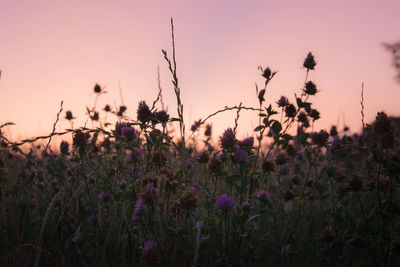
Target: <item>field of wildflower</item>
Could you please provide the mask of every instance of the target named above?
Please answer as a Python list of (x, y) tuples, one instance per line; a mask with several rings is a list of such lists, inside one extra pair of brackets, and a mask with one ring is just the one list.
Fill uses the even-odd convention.
[[(100, 127), (74, 127), (73, 111), (64, 111), (61, 105), (53, 130), (60, 119), (71, 120), (71, 128), (61, 132), (52, 131), (49, 135), (14, 143), (0, 131), (0, 266), (323, 266), (400, 266), (400, 208), (399, 204), (400, 160), (400, 123), (383, 112), (378, 112), (375, 120), (369, 124), (363, 121), (362, 133), (350, 134), (348, 129), (338, 129), (334, 124), (330, 129), (314, 132), (313, 123), (321, 117), (312, 99), (319, 91), (316, 81), (309, 80), (310, 73), (318, 70), (315, 56), (310, 52), (299, 65), (303, 67), (305, 78), (301, 91), (295, 93), (294, 100), (284, 96), (269, 104), (265, 99), (267, 86), (277, 73), (268, 68), (260, 68), (265, 83), (257, 88), (257, 97), (260, 104), (256, 107), (236, 106), (224, 108), (193, 124), (189, 130), (185, 128), (178, 76), (176, 72), (175, 47), (170, 55), (163, 49), (163, 55), (171, 73), (177, 102), (176, 116), (160, 108), (161, 92), (153, 103), (139, 102), (135, 120), (127, 119), (125, 105), (115, 110), (108, 104), (101, 110), (95, 106), (87, 109), (89, 121), (98, 122), (102, 112), (117, 119), (116, 124), (102, 123)], [(242, 110), (253, 110), (259, 122), (255, 129), (249, 129), (249, 138), (238, 139), (236, 132), (238, 120), (213, 142), (212, 125), (207, 122), (213, 116), (229, 110), (236, 110), (238, 119)], [(104, 88), (96, 83), (94, 90), (96, 101), (104, 92)], [(64, 139), (57, 148), (51, 141), (56, 137)], [(46, 145), (39, 149), (35, 144), (39, 140)], [(4, 123), (0, 128), (9, 127), (12, 123)]]

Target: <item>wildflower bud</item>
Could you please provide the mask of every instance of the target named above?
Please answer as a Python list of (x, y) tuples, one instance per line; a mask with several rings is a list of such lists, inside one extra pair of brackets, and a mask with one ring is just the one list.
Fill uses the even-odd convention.
[(273, 161), (268, 160), (264, 160), (262, 164), (262, 169), (264, 173), (269, 173), (274, 171), (275, 169), (275, 165)]
[(314, 57), (311, 52), (309, 52), (303, 64), (303, 66), (309, 70), (314, 70), (314, 68), (316, 64), (315, 59), (314, 61)]
[(69, 143), (65, 141), (62, 141), (60, 144), (60, 149), (61, 153), (65, 155), (68, 154), (69, 148)]
[(289, 161), (289, 158), (286, 152), (287, 151), (281, 151), (276, 155), (275, 162), (278, 165), (283, 165)]
[(207, 151), (203, 151), (199, 156), (198, 158), (198, 162), (204, 164), (208, 163), (209, 159), (209, 155)]
[(127, 109), (127, 107), (123, 105), (122, 104), (119, 108), (119, 111), (117, 112), (117, 116), (121, 116), (119, 117), (123, 116), (123, 114)]
[(207, 124), (206, 127), (206, 131), (205, 129), (204, 135), (208, 137), (211, 137), (212, 133), (212, 126), (211, 124)]
[(96, 121), (99, 119), (99, 113), (96, 111), (94, 111), (93, 115), (90, 116), (91, 120)]
[(286, 117), (290, 118), (294, 118), (296, 114), (296, 107), (292, 104), (290, 104), (286, 106), (285, 111)]
[(355, 175), (355, 173), (350, 180), (348, 186), (351, 191), (356, 192), (360, 191), (362, 189), (363, 183), (361, 177), (359, 175)]
[(315, 84), (311, 81), (310, 81), (306, 83), (304, 93), (308, 94), (309, 95), (315, 95), (318, 91)]
[(335, 239), (335, 235), (333, 230), (331, 226), (326, 226), (323, 230), (321, 234), (321, 241), (325, 243), (330, 243), (334, 241)]
[(74, 118), (71, 111), (66, 111), (66, 116), (64, 117), (68, 120), (70, 120), (74, 119)]
[(196, 209), (198, 205), (198, 199), (194, 191), (190, 189), (188, 189), (183, 193), (179, 199), (179, 203), (181, 208), (188, 210), (192, 209)]
[(311, 109), (309, 113), (309, 115), (314, 121), (320, 119), (320, 115), (319, 111), (315, 109)]
[(223, 163), (220, 159), (215, 156), (213, 157), (212, 157), (208, 165), (208, 169), (212, 174), (216, 175), (220, 175), (222, 173), (223, 169)]
[(226, 129), (222, 136), (220, 138), (220, 144), (223, 149), (227, 150), (232, 149), (235, 145), (237, 141), (235, 135), (234, 131), (230, 128), (229, 128), (227, 129)]
[(94, 92), (97, 93), (101, 93), (102, 90), (99, 84), (96, 83), (94, 87)]
[(216, 206), (223, 212), (227, 212), (233, 209), (234, 205), (234, 201), (233, 198), (225, 194), (223, 194), (218, 197), (216, 201)]
[(299, 113), (298, 117), (297, 117), (299, 122), (306, 123), (308, 120), (307, 114), (306, 113), (302, 111), (302, 112)]
[(107, 104), (104, 108), (104, 111), (109, 112), (111, 111), (111, 109), (110, 105)]
[(332, 125), (330, 131), (330, 135), (333, 137), (338, 135), (337, 128), (336, 126)]
[(155, 117), (162, 123), (164, 124), (168, 122), (169, 118), (169, 115), (165, 112), (167, 111), (162, 110), (160, 111), (159, 111), (155, 113)]
[(289, 101), (288, 100), (285, 96), (281, 96), (281, 98), (276, 102), (279, 108), (280, 107), (285, 107), (289, 105)]
[(141, 252), (141, 258), (140, 256), (141, 264), (144, 266), (153, 266), (159, 263), (160, 262), (160, 258), (158, 250), (156, 245), (154, 241), (149, 240), (145, 242)]
[(149, 108), (145, 101), (140, 101), (139, 104), (137, 111), (137, 118), (140, 122), (144, 123), (148, 122), (151, 118), (152, 117), (152, 113)]
[(262, 76), (268, 80), (272, 78), (271, 77), (272, 73), (270, 68), (268, 66), (264, 71), (262, 75)]

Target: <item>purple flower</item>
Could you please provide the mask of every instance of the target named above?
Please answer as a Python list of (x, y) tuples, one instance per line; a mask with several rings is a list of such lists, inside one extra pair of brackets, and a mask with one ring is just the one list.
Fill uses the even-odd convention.
[(289, 101), (288, 100), (285, 96), (281, 96), (281, 98), (276, 102), (278, 105), (278, 107), (285, 107), (289, 105)]
[(227, 150), (234, 147), (236, 143), (237, 140), (236, 139), (234, 131), (230, 128), (229, 128), (227, 129), (226, 129), (222, 136), (220, 138), (220, 144), (222, 148)]
[(248, 156), (248, 153), (245, 151), (241, 149), (236, 149), (235, 154), (235, 158), (238, 163), (242, 163), (245, 162)]
[(129, 141), (133, 141), (137, 136), (136, 132), (134, 128), (127, 126), (129, 127), (123, 127), (121, 130), (122, 136), (126, 138)]
[(299, 151), (297, 154), (296, 158), (299, 162), (300, 161), (304, 160), (305, 156), (304, 151)]
[(89, 224), (95, 225), (97, 222), (98, 218), (97, 214), (94, 214), (92, 213), (88, 220)]
[(250, 137), (243, 139), (244, 140), (238, 142), (238, 144), (241, 148), (244, 147), (252, 147), (254, 143), (254, 137)]
[(127, 127), (129, 126), (126, 123), (122, 122), (116, 122), (115, 129), (115, 134), (119, 136), (122, 136), (122, 128)]
[(270, 199), (269, 193), (268, 192), (264, 190), (260, 190), (256, 195), (258, 199), (259, 198), (261, 200), (265, 201)]
[(132, 222), (134, 222), (142, 219), (143, 215), (145, 215), (147, 212), (147, 208), (145, 204), (144, 203), (142, 198), (139, 198), (136, 203), (135, 206), (134, 212), (132, 218)]
[(69, 148), (69, 143), (65, 141), (62, 141), (60, 144), (60, 149), (61, 153), (65, 155), (68, 154)]
[(291, 170), (289, 164), (285, 163), (287, 164), (285, 164), (281, 166), (279, 172), (281, 175), (285, 175), (289, 174)]
[(233, 209), (234, 205), (234, 199), (229, 196), (225, 194), (223, 194), (218, 197), (216, 201), (216, 205), (220, 210), (224, 212), (228, 212), (229, 210)]
[(99, 197), (99, 199), (103, 199), (101, 200), (106, 201), (110, 199), (111, 199), (112, 195), (113, 194), (109, 191), (105, 191), (107, 192), (100, 192)]

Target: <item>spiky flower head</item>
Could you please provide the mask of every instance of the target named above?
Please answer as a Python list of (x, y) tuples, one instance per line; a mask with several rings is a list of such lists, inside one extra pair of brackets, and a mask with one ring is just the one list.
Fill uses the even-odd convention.
[(289, 101), (288, 98), (284, 97), (286, 96), (281, 96), (279, 100), (276, 102), (279, 108), (280, 107), (285, 107), (289, 105)]
[(310, 82), (307, 82), (305, 86), (304, 93), (308, 94), (309, 95), (315, 95), (318, 91), (316, 86), (312, 81), (308, 81)]
[(305, 60), (304, 61), (303, 65), (306, 69), (310, 70), (314, 70), (314, 68), (316, 64), (314, 57), (311, 52), (309, 52)]
[(66, 118), (68, 120), (70, 120), (74, 119), (73, 115), (71, 111), (66, 111), (65, 119)]
[(61, 153), (65, 155), (68, 154), (69, 148), (69, 143), (66, 141), (62, 141), (60, 144), (60, 149)]
[(327, 141), (329, 137), (329, 134), (324, 130), (320, 130), (320, 132), (315, 132), (311, 133), (311, 137), (312, 143), (321, 147), (326, 145)]
[(246, 138), (238, 142), (238, 144), (240, 148), (247, 147), (252, 147), (254, 144), (254, 137), (249, 137), (247, 138)]
[(272, 73), (270, 68), (268, 66), (263, 72), (261, 75), (268, 80), (272, 78), (271, 77)]
[(216, 206), (223, 212), (227, 212), (233, 209), (235, 203), (234, 202), (233, 198), (227, 195), (227, 194), (223, 194), (219, 196), (216, 201)]
[(140, 101), (138, 106), (137, 113), (137, 118), (140, 122), (144, 123), (148, 122), (151, 118), (153, 114), (152, 113), (149, 107), (146, 103), (145, 101)]
[(266, 201), (270, 199), (270, 196), (268, 192), (264, 190), (261, 190), (256, 194), (257, 198), (258, 198), (263, 201)]
[(314, 121), (320, 119), (320, 115), (319, 111), (315, 109), (311, 109), (309, 113), (309, 115)]
[(155, 115), (156, 119), (160, 121), (160, 122), (164, 124), (168, 122), (169, 118), (169, 116), (166, 111), (162, 110), (155, 113)]
[(286, 117), (290, 118), (294, 118), (296, 115), (296, 107), (292, 104), (290, 104), (285, 107), (285, 111)]
[(97, 93), (101, 93), (102, 89), (100, 85), (96, 83), (94, 87), (94, 92)]
[(132, 127), (124, 127), (122, 129), (121, 128), (122, 136), (126, 138), (126, 140), (131, 142), (132, 141), (137, 138), (137, 135), (135, 129)]
[(230, 128), (229, 128), (227, 129), (226, 129), (222, 136), (220, 138), (220, 144), (223, 149), (227, 150), (232, 149), (235, 145), (237, 141), (235, 135), (234, 131)]
[(212, 126), (211, 124), (207, 124), (206, 127), (204, 134), (205, 136), (210, 137), (211, 137), (212, 133)]

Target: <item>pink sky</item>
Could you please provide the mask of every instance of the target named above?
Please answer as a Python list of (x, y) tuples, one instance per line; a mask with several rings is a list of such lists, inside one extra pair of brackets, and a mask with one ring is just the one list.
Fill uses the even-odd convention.
[[(399, 104), (400, 92), (391, 63), (391, 56), (382, 46), (382, 42), (394, 42), (400, 39), (398, 28), (400, 24), (400, 1), (283, 1), (232, 0), (182, 1), (25, 1), (3, 0), (0, 4), (0, 68), (3, 72), (0, 82), (0, 124), (9, 121), (16, 123), (7, 133), (14, 140), (50, 133), (61, 101), (64, 100), (64, 110), (71, 110), (79, 119), (74, 125), (83, 126), (85, 119), (85, 106), (94, 104), (93, 86), (98, 81), (109, 93), (100, 97), (99, 106), (121, 104), (118, 84), (121, 85), (125, 104), (128, 108), (127, 115), (135, 119), (137, 104), (141, 99), (151, 103), (157, 95), (157, 65), (160, 65), (161, 79), (165, 100), (172, 115), (176, 116), (176, 102), (168, 70), (160, 49), (171, 52), (170, 17), (174, 17), (178, 68), (187, 127), (194, 121), (226, 106), (237, 105), (241, 102), (246, 106), (257, 106), (254, 83), (262, 85), (263, 80), (257, 69), (259, 65), (279, 71), (270, 84), (266, 94), (266, 102), (275, 102), (282, 94), (294, 101), (292, 93), (300, 91), (304, 78), (303, 60), (310, 50), (318, 63), (310, 77), (322, 91), (312, 99), (323, 117), (315, 124), (316, 128), (328, 128), (339, 120), (343, 126), (343, 118), (353, 131), (361, 129), (360, 98), (361, 82), (365, 83), (366, 122), (372, 121), (377, 111), (383, 110), (392, 115), (400, 116)], [(243, 111), (239, 121), (239, 136), (245, 136), (256, 126), (257, 114)], [(217, 135), (234, 124), (235, 111), (214, 118), (212, 122)], [(62, 120), (58, 126), (59, 130), (69, 127), (68, 121)]]

